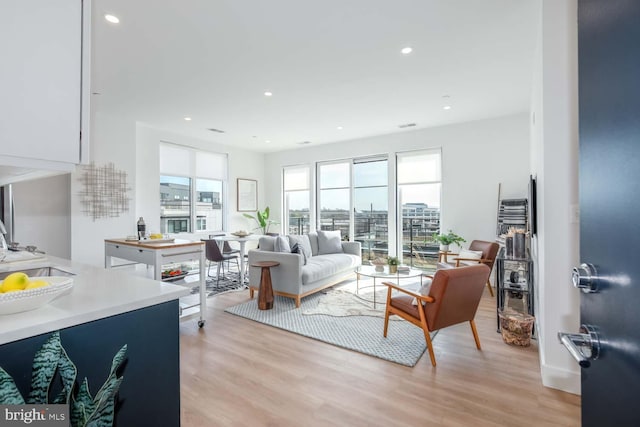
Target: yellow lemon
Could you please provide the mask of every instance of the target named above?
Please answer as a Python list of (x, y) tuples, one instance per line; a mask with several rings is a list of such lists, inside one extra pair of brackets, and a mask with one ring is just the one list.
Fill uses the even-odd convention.
[(33, 289), (48, 286), (50, 285), (50, 283), (44, 280), (39, 279), (41, 280), (34, 280), (29, 282), (25, 288), (25, 290)]
[(29, 281), (28, 277), (25, 273), (18, 272), (10, 274), (6, 277), (2, 283), (2, 291), (6, 292), (18, 290), (24, 290)]

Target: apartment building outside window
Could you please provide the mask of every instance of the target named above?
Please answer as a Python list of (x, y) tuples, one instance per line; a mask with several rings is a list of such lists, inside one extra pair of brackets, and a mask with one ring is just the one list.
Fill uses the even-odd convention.
[(397, 154), (398, 215), (401, 220), (399, 238), (399, 245), (402, 253), (403, 263), (418, 267), (428, 267), (433, 265), (438, 253), (438, 244), (432, 241), (432, 236), (440, 231), (441, 183), (441, 149), (408, 152)]
[(160, 221), (162, 233), (171, 233), (209, 231), (219, 231), (223, 229), (225, 218), (224, 208), (227, 168), (227, 156), (223, 154), (212, 153), (167, 143), (162, 143), (160, 147)]

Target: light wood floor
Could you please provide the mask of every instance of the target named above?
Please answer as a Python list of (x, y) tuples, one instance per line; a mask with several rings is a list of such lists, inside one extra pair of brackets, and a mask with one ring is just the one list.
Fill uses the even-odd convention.
[(483, 351), (477, 351), (468, 323), (444, 329), (435, 337), (434, 344), (438, 366), (433, 369), (426, 352), (415, 367), (410, 368), (337, 347), (225, 313), (224, 308), (248, 300), (248, 290), (210, 298), (205, 327), (199, 331), (195, 318), (181, 321), (181, 419), (183, 427), (202, 426), (507, 426), (580, 426), (580, 397), (542, 386), (536, 342), (529, 348), (507, 346), (496, 331), (495, 301), (486, 290), (476, 320)]

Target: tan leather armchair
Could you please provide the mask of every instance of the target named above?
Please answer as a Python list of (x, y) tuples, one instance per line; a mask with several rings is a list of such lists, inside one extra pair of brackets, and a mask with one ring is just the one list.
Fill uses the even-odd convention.
[[(457, 254), (449, 254), (454, 255), (449, 263), (457, 267), (474, 262), (485, 264), (492, 270), (495, 262), (495, 259), (499, 250), (499, 244), (495, 242), (477, 240), (473, 240), (470, 244), (468, 249), (474, 251), (482, 251), (481, 259), (461, 258), (455, 256)], [(486, 284), (492, 297), (494, 296), (493, 290), (489, 278), (487, 278)]]
[[(436, 270), (429, 292), (427, 296), (402, 288), (392, 283), (383, 282), (388, 288), (383, 335), (387, 337), (389, 319), (390, 315), (397, 315), (423, 329), (432, 365), (436, 367), (436, 363), (430, 333), (449, 326), (469, 321), (477, 348), (481, 350), (480, 342), (474, 320), (475, 315), (487, 280), (491, 271), (487, 265), (479, 264), (450, 269)], [(399, 291), (396, 296), (392, 296), (392, 290)], [(413, 298), (417, 298), (417, 305), (413, 305)]]

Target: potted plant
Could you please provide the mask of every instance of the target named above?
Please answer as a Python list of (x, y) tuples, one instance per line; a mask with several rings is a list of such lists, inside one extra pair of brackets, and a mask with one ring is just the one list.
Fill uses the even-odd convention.
[(396, 274), (399, 263), (399, 259), (397, 257), (393, 257), (389, 256), (387, 262), (389, 266), (389, 273), (392, 274)]
[(245, 213), (242, 215), (257, 222), (258, 226), (254, 229), (260, 229), (264, 235), (268, 235), (270, 225), (275, 224), (280, 224), (276, 221), (269, 219), (270, 211), (269, 207), (267, 206), (264, 211), (256, 210), (255, 216)]
[(449, 245), (454, 244), (459, 247), (461, 247), (460, 244), (466, 242), (465, 239), (449, 230), (449, 233), (442, 233), (434, 235), (432, 239), (440, 244), (440, 250), (444, 252), (449, 251)]

